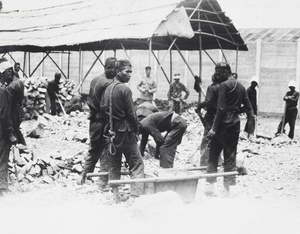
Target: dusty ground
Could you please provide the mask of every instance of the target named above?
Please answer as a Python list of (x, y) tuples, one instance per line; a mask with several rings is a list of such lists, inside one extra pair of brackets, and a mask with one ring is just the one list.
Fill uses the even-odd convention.
[[(259, 138), (258, 142), (254, 143), (241, 139), (238, 147), (239, 155), (239, 164), (243, 161), (249, 172), (248, 176), (238, 177), (238, 184), (232, 189), (230, 198), (221, 197), (222, 185), (222, 178), (218, 179), (216, 190), (217, 196), (208, 198), (203, 193), (206, 180), (200, 179), (198, 183), (195, 201), (189, 204), (183, 204), (178, 195), (172, 192), (163, 193), (139, 198), (134, 206), (129, 206), (125, 203), (113, 204), (111, 192), (103, 193), (99, 192), (95, 183), (82, 186), (75, 184), (80, 175), (75, 173), (67, 178), (60, 178), (50, 184), (44, 184), (39, 178), (32, 184), (16, 183), (10, 186), (11, 190), (4, 198), (0, 199), (0, 233), (100, 233), (227, 233), (299, 233), (300, 227), (299, 221), (300, 209), (300, 160), (299, 156), (300, 140), (300, 122), (298, 119), (296, 128), (294, 141), (287, 143), (280, 143), (277, 139), (269, 140)], [(89, 144), (67, 139), (71, 134), (87, 134), (88, 126), (85, 115), (67, 118), (59, 117), (57, 123), (51, 122), (43, 131), (43, 135), (40, 139), (26, 138), (28, 146), (32, 148), (36, 156), (42, 158), (58, 152), (69, 157), (79, 154), (85, 155)], [(195, 114), (192, 112), (183, 114), (189, 123), (187, 131), (182, 143), (178, 148), (175, 164), (176, 168), (188, 167), (197, 162), (199, 155), (198, 148), (200, 144), (203, 128)], [(273, 136), (279, 122), (279, 118), (258, 117), (258, 133), (267, 136)], [(145, 161), (146, 170), (158, 169), (158, 161), (148, 157)], [(246, 122), (242, 119), (242, 128)]]

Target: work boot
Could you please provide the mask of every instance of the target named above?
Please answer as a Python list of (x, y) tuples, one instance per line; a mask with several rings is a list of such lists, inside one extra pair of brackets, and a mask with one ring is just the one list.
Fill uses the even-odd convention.
[(214, 196), (215, 195), (214, 192), (214, 183), (209, 183), (206, 187), (204, 193), (206, 196)]
[(230, 186), (228, 185), (224, 185), (224, 188), (222, 193), (222, 197), (227, 198), (230, 196)]
[(114, 186), (113, 185), (112, 190), (114, 197), (115, 203), (117, 203), (117, 204), (121, 202), (121, 198), (119, 192), (118, 186)]

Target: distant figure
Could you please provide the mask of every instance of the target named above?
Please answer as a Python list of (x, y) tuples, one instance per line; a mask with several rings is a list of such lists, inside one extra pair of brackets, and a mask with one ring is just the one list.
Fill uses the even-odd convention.
[[(183, 109), (183, 102), (185, 102), (189, 95), (189, 91), (186, 87), (185, 85), (180, 82), (179, 83), (180, 78), (180, 74), (178, 73), (176, 74), (174, 74), (174, 82), (170, 84), (169, 90), (167, 95), (168, 97), (170, 107), (170, 111), (174, 111), (178, 114), (181, 114)], [(182, 93), (183, 92), (185, 92), (185, 96), (183, 98)]]
[(140, 94), (140, 98), (142, 102), (148, 101), (148, 102), (152, 103), (153, 99), (153, 94), (157, 91), (157, 87), (153, 77), (151, 77), (151, 67), (149, 66), (148, 65), (145, 69), (146, 74), (145, 78), (144, 76), (138, 85), (137, 84), (137, 89), (141, 92)]
[(286, 103), (285, 104), (285, 110), (284, 115), (278, 127), (276, 135), (278, 135), (283, 132), (285, 127), (286, 123), (289, 123), (290, 129), (288, 136), (291, 139), (295, 138), (294, 137), (294, 133), (296, 117), (298, 112), (297, 105), (299, 98), (299, 93), (295, 89), (296, 84), (294, 80), (291, 80), (288, 85), (290, 91), (287, 92), (283, 99)]
[[(250, 81), (250, 86), (246, 91), (247, 94), (253, 111), (254, 115), (257, 116), (257, 93), (256, 88), (258, 85), (258, 79), (256, 76), (252, 76), (251, 80)], [(249, 122), (249, 120), (248, 118), (244, 129), (244, 130), (247, 134), (247, 138), (250, 140), (254, 137), (255, 123), (256, 122)]]
[(50, 98), (51, 106), (51, 115), (56, 115), (57, 113), (56, 107), (56, 103), (57, 95), (59, 91), (59, 83), (61, 78), (61, 74), (59, 73), (55, 73), (55, 76), (54, 80), (50, 81), (48, 85), (47, 91)]
[(18, 73), (21, 69), (19, 61), (18, 63), (17, 61), (14, 65), (14, 76), (18, 78), (20, 78), (19, 75), (19, 73)]

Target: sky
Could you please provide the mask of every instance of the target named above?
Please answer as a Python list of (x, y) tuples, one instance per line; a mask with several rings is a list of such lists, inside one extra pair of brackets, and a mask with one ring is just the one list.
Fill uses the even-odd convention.
[[(244, 28), (300, 28), (300, 21), (298, 11), (300, 8), (300, 0), (290, 0), (286, 1), (282, 0), (217, 0), (222, 9), (230, 19), (232, 19), (233, 23), (237, 29)], [(40, 8), (55, 5), (59, 5), (67, 3), (81, 1), (79, 0), (1, 0), (3, 3), (3, 10), (13, 10), (17, 9), (24, 10)], [(139, 0), (143, 2), (147, 0)]]

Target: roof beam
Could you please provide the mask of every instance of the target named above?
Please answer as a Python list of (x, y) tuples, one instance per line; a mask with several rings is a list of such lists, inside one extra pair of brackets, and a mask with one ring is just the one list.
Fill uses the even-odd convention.
[(195, 22), (202, 22), (206, 23), (219, 25), (229, 27), (232, 25), (232, 21), (229, 22), (229, 24), (220, 22), (212, 21), (208, 20), (194, 19), (190, 19), (190, 21)]
[(238, 47), (240, 45), (236, 43), (225, 38), (212, 34), (203, 32), (196, 31), (193, 33), (197, 34), (204, 35), (217, 38), (228, 42)]
[[(205, 13), (214, 14), (215, 15), (224, 13), (226, 12), (220, 11), (210, 11), (201, 9), (197, 9), (196, 11)], [(186, 10), (194, 10), (194, 8), (185, 7)]]

